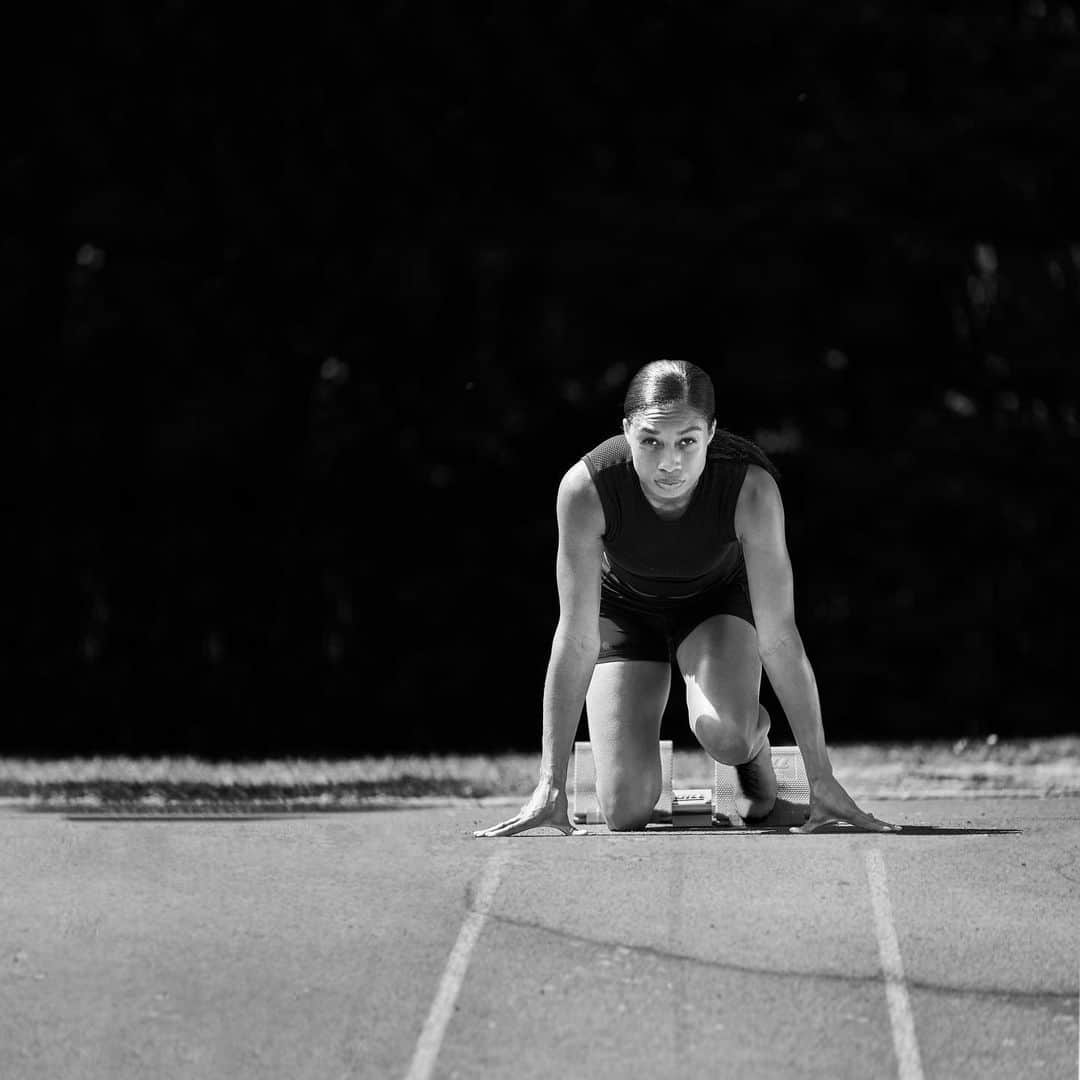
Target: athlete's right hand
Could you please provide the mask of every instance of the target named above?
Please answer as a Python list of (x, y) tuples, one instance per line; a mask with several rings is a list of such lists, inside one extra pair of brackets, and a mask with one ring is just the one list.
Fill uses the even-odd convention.
[(541, 779), (529, 800), (515, 816), (487, 829), (474, 832), (474, 837), (486, 837), (509, 836), (540, 827), (553, 827), (565, 835), (585, 835), (587, 830), (574, 827), (570, 822), (565, 788), (555, 786)]

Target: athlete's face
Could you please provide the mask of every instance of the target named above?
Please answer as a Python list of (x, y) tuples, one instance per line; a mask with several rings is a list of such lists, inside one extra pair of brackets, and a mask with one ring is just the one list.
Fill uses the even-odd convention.
[(629, 420), (623, 419), (623, 431), (630, 445), (634, 466), (643, 488), (652, 501), (676, 505), (688, 499), (704, 469), (706, 461), (706, 449), (715, 432), (715, 419), (710, 427), (701, 412), (680, 404), (648, 406)]

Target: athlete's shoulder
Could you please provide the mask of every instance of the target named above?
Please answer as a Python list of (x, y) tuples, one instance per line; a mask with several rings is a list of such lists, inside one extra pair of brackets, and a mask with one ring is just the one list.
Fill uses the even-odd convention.
[(746, 465), (748, 460), (745, 455), (733, 453), (730, 446), (720, 445), (715, 438), (708, 446), (706, 452), (707, 463), (710, 467), (731, 470), (741, 470)]
[(629, 443), (624, 434), (620, 433), (605, 440), (583, 455), (583, 459), (586, 463), (589, 470), (593, 475), (608, 468), (619, 465), (631, 460), (631, 452)]
[(750, 463), (746, 467), (746, 472), (742, 487), (742, 492), (748, 492), (759, 498), (761, 497), (770, 498), (774, 496), (779, 498), (779, 485), (771, 473), (761, 465)]
[(557, 497), (557, 514), (560, 530), (584, 531), (599, 534), (604, 531), (604, 517), (601, 499), (591, 472), (582, 458), (573, 464), (564, 474), (559, 485)]
[(760, 447), (751, 440), (724, 429), (718, 427), (708, 447), (708, 457), (710, 464), (721, 464), (731, 469), (741, 469), (745, 466), (758, 466), (764, 471), (770, 474), (775, 480), (779, 480), (779, 473), (774, 464)]
[(782, 529), (783, 515), (783, 505), (779, 487), (773, 475), (764, 467), (752, 463), (747, 465), (736, 506), (735, 517), (736, 533), (742, 538), (763, 530), (770, 531), (778, 521)]

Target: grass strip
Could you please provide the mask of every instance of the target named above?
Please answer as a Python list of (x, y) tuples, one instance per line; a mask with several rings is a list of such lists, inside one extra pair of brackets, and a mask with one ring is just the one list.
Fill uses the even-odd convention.
[[(487, 755), (389, 755), (337, 759), (300, 757), (249, 761), (209, 761), (190, 756), (172, 757), (99, 756), (57, 759), (0, 757), (0, 798), (39, 808), (133, 804), (151, 806), (245, 804), (257, 806), (340, 808), (411, 799), (478, 799), (496, 797), (527, 797), (535, 784), (539, 766), (539, 754), (503, 753)], [(1043, 794), (1080, 794), (1080, 736), (1059, 736), (1039, 739), (840, 744), (829, 748), (836, 775), (851, 790), (924, 790), (935, 785), (968, 790), (1029, 790)], [(675, 748), (675, 786), (711, 787), (714, 763), (702, 750)]]

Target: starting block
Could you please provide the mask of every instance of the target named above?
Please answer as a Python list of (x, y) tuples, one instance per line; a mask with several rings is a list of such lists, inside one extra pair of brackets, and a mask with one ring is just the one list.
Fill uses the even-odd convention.
[[(661, 760), (662, 790), (650, 820), (651, 824), (668, 824), (678, 828), (725, 826), (740, 828), (774, 828), (803, 825), (809, 816), (809, 784), (801, 754), (797, 746), (777, 746), (771, 748), (772, 762), (777, 781), (777, 800), (773, 810), (766, 817), (749, 822), (743, 820), (736, 811), (736, 800), (744, 796), (735, 767), (715, 762), (713, 789), (673, 789), (672, 774), (673, 749), (671, 740), (660, 740), (659, 747)], [(573, 777), (570, 804), (571, 818), (574, 824), (605, 824), (596, 791), (596, 773), (590, 742), (577, 740), (574, 745)]]
[(764, 828), (797, 826), (805, 823), (809, 816), (810, 788), (801, 754), (797, 746), (777, 746), (771, 748), (772, 762), (777, 781), (777, 799), (774, 809), (763, 818), (746, 823), (736, 812), (735, 800), (744, 796), (735, 767), (716, 762), (712, 814), (716, 824), (738, 827)]

